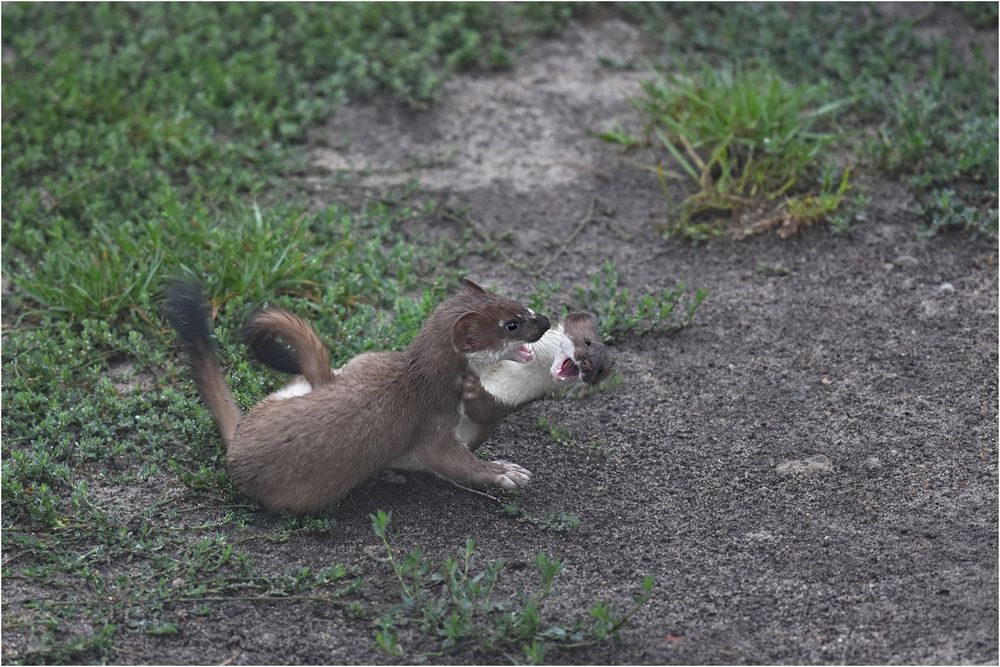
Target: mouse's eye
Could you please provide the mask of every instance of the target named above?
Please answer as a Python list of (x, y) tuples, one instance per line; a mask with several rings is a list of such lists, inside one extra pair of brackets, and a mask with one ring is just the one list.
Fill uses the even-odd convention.
[(584, 342), (587, 347), (590, 347), (592, 343), (591, 344), (591, 340), (587, 339), (584, 339)]
[(518, 330), (518, 324), (516, 320), (512, 320), (504, 323), (504, 328), (508, 331), (512, 332)]

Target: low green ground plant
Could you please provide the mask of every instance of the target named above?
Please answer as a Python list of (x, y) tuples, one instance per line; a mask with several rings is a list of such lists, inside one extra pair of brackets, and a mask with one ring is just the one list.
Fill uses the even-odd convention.
[(613, 262), (607, 261), (590, 278), (589, 284), (574, 287), (574, 307), (596, 313), (605, 342), (612, 344), (623, 335), (643, 335), (653, 331), (676, 331), (689, 325), (699, 307), (709, 295), (708, 289), (698, 288), (691, 294), (683, 281), (678, 281), (674, 286), (636, 294), (621, 286), (621, 278)]
[[(381, 539), (388, 563), (399, 586), (400, 602), (382, 614), (374, 637), (379, 648), (390, 655), (410, 660), (442, 656), (459, 648), (474, 645), (488, 655), (506, 656), (516, 661), (541, 664), (549, 650), (581, 648), (614, 639), (651, 598), (655, 582), (651, 575), (643, 578), (630, 608), (620, 613), (606, 602), (598, 601), (589, 608), (589, 617), (569, 622), (548, 620), (543, 605), (553, 593), (554, 583), (564, 564), (542, 552), (534, 559), (540, 580), (536, 591), (518, 591), (516, 604), (497, 592), (507, 563), (500, 559), (481, 568), (476, 565), (475, 543), (470, 539), (456, 557), (449, 557), (436, 569), (417, 547), (398, 558), (389, 529), (391, 514), (379, 510), (370, 516), (373, 531)], [(430, 650), (417, 649), (428, 644), (437, 647)]]
[(550, 439), (557, 444), (578, 449), (590, 455), (606, 459), (612, 451), (600, 443), (592, 440), (585, 442), (578, 438), (570, 429), (555, 421), (544, 417), (539, 417), (537, 421), (538, 428)]

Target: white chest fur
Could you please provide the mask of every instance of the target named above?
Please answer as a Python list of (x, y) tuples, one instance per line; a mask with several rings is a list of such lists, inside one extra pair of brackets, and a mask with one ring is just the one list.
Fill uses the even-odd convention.
[[(541, 339), (531, 345), (534, 356), (531, 362), (520, 363), (507, 360), (487, 365), (471, 363), (470, 368), (478, 375), (481, 385), (498, 401), (508, 406), (514, 407), (538, 398), (565, 385), (554, 377), (555, 372), (564, 359), (573, 355), (574, 347), (569, 337), (565, 335), (562, 324), (556, 324), (545, 333)], [(460, 403), (458, 424), (455, 429), (456, 438), (467, 446), (480, 435), (480, 426), (466, 416), (464, 408)]]
[(556, 324), (545, 333), (542, 338), (530, 346), (535, 355), (531, 362), (521, 363), (510, 361), (504, 361), (480, 368), (473, 367), (473, 371), (478, 373), (482, 387), (498, 401), (510, 406), (516, 406), (538, 398), (560, 387), (561, 383), (553, 377), (554, 365), (573, 355), (574, 348), (573, 343), (565, 334), (561, 324)]

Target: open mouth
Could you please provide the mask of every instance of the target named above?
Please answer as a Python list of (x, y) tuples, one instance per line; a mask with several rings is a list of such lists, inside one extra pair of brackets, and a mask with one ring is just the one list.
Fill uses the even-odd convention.
[(534, 354), (531, 348), (527, 345), (520, 345), (515, 351), (516, 356), (518, 361), (525, 363), (530, 362), (534, 358)]
[(558, 381), (564, 381), (579, 376), (580, 372), (579, 368), (572, 358), (568, 357), (558, 366), (552, 369), (552, 378)]

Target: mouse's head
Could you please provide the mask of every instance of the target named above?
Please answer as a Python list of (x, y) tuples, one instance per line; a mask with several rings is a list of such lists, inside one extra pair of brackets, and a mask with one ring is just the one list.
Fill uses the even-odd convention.
[(565, 337), (560, 350), (556, 355), (550, 370), (552, 378), (558, 381), (579, 381), (589, 385), (596, 385), (609, 375), (614, 366), (614, 359), (608, 347), (604, 344), (597, 327), (597, 319), (593, 314), (586, 312), (576, 312), (567, 316), (562, 324)]

